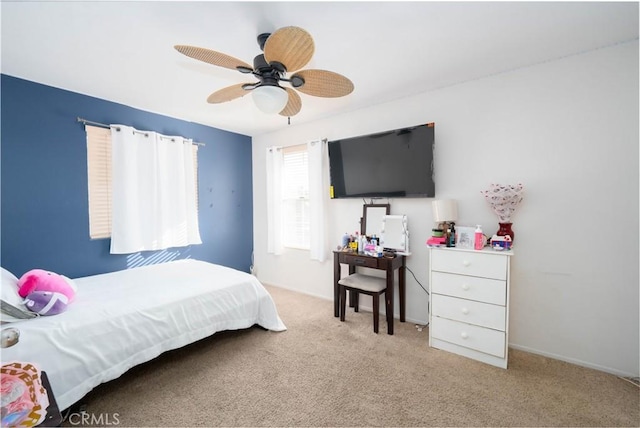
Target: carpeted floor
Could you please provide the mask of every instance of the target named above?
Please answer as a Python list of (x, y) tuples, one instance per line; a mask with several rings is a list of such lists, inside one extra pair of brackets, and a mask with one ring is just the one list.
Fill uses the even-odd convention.
[[(221, 333), (184, 348), (166, 353), (153, 361), (134, 368), (120, 378), (98, 387), (81, 401), (87, 413), (83, 425), (160, 426), (469, 426), (477, 427), (498, 426), (590, 426), (597, 427), (640, 426), (640, 389), (632, 383), (616, 376), (511, 349), (508, 369), (504, 370), (428, 347), (428, 330), (419, 332), (413, 324), (396, 322), (394, 336), (386, 335), (386, 326), (381, 321), (380, 334), (373, 334), (371, 313), (349, 311), (344, 323), (333, 317), (333, 302), (274, 287), (267, 287), (276, 302), (281, 317), (289, 330), (276, 334), (256, 327), (242, 331)], [(81, 419), (74, 405), (65, 426), (76, 426)]]

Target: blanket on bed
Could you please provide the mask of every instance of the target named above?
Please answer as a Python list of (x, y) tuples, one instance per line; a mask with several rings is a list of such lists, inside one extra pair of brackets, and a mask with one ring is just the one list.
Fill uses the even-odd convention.
[(268, 292), (254, 276), (231, 268), (190, 259), (74, 279), (77, 289), (75, 301), (66, 312), (54, 316), (31, 319), (12, 323), (20, 332), (20, 343), (10, 348), (3, 349), (2, 361), (32, 362), (47, 373), (59, 407), (65, 409), (80, 399), (97, 385), (116, 378), (134, 366), (152, 359), (165, 351), (178, 348), (221, 331), (248, 328), (256, 324), (273, 331), (282, 331), (286, 329)]

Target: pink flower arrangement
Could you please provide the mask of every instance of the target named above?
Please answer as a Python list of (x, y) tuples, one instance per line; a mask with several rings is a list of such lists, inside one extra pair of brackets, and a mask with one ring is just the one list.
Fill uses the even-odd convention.
[(524, 187), (522, 184), (512, 185), (491, 184), (489, 188), (481, 192), (499, 219), (499, 223), (511, 223), (511, 218), (517, 206), (522, 202)]

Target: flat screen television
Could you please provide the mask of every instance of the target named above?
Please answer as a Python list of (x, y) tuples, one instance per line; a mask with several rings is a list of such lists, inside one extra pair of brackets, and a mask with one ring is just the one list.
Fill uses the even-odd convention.
[(434, 124), (430, 123), (373, 134), (332, 141), (328, 141), (331, 189), (331, 198), (372, 197), (435, 197), (435, 184), (433, 174), (434, 146)]

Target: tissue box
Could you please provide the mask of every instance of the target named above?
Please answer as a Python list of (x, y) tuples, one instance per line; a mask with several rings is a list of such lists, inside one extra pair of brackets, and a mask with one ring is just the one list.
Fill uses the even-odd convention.
[(502, 236), (494, 235), (491, 239), (490, 244), (492, 248), (506, 249), (510, 249), (512, 245), (511, 237), (507, 235), (508, 236)]

